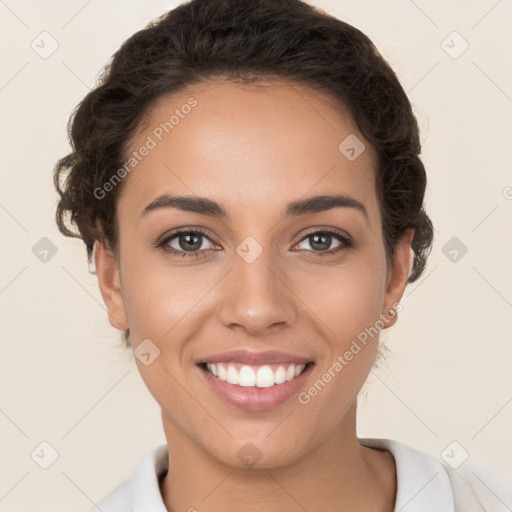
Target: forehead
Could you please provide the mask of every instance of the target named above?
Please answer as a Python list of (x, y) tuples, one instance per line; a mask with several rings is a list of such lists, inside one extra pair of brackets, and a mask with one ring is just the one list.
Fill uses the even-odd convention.
[[(358, 130), (348, 110), (329, 96), (301, 85), (284, 82), (268, 82), (256, 84), (245, 84), (221, 81), (205, 84), (195, 84), (177, 93), (161, 97), (151, 108), (147, 120), (129, 146), (125, 160), (136, 159), (124, 179), (128, 180), (119, 199), (119, 210), (130, 216), (140, 213), (149, 202), (162, 193), (206, 196), (227, 205), (229, 210), (251, 211), (254, 215), (256, 208), (269, 212), (269, 202), (278, 210), (285, 203), (307, 195), (329, 194), (335, 192), (350, 195), (366, 205), (370, 218), (378, 214), (375, 193), (376, 154)], [(358, 153), (364, 147), (356, 159), (347, 158), (347, 149), (354, 147)]]

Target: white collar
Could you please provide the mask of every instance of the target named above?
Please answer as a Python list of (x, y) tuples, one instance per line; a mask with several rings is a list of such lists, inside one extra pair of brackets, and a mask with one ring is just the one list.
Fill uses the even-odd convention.
[(360, 444), (379, 449), (385, 449), (392, 453), (395, 460), (397, 472), (397, 493), (394, 512), (427, 512), (432, 511), (455, 512), (454, 505), (454, 497), (451, 482), (446, 470), (439, 461), (427, 454), (414, 449), (397, 441), (389, 439), (359, 438)]

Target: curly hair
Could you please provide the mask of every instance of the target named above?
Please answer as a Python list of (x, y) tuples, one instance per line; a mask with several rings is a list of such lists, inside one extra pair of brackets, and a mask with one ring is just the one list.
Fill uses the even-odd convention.
[[(68, 133), (72, 151), (56, 163), (53, 174), (54, 184), (60, 196), (56, 211), (56, 222), (63, 235), (82, 239), (86, 246), (88, 262), (91, 263), (94, 241), (101, 238), (118, 257), (118, 228), (115, 205), (126, 179), (101, 198), (95, 193), (122, 167), (128, 147), (156, 100), (166, 94), (180, 91), (190, 85), (222, 78), (233, 81), (254, 82), (271, 78), (302, 84), (328, 94), (348, 108), (362, 134), (374, 147), (378, 156), (376, 183), (387, 262), (392, 260), (394, 250), (407, 228), (415, 228), (412, 246), (414, 260), (408, 282), (416, 281), (424, 271), (433, 240), (433, 226), (423, 206), (427, 174), (419, 156), (421, 149), (418, 124), (407, 96), (393, 70), (368, 37), (356, 28), (300, 0), (191, 0), (160, 16), (126, 40), (104, 68), (95, 88), (86, 95), (73, 112), (68, 123)], [(129, 347), (129, 328), (123, 334), (123, 340)]]

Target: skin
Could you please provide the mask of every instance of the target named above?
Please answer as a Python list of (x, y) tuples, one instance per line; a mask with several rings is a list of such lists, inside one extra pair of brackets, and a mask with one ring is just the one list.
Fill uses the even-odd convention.
[[(328, 96), (303, 86), (282, 82), (267, 82), (258, 86), (220, 81), (189, 86), (178, 94), (163, 97), (152, 107), (149, 122), (129, 147), (138, 150), (153, 130), (193, 96), (199, 103), (127, 176), (117, 206), (120, 238), (118, 258), (100, 240), (95, 243), (94, 259), (101, 292), (108, 310), (110, 323), (117, 329), (130, 329), (134, 349), (148, 337), (161, 353), (149, 366), (134, 358), (144, 382), (161, 407), (163, 426), (169, 449), (170, 469), (159, 485), (167, 511), (221, 512), (226, 510), (259, 511), (263, 502), (267, 511), (393, 511), (396, 493), (396, 467), (391, 453), (359, 445), (356, 433), (357, 395), (372, 368), (378, 348), (377, 335), (305, 406), (294, 396), (277, 407), (258, 412), (242, 410), (227, 403), (211, 391), (195, 363), (198, 358), (239, 347), (257, 351), (275, 349), (310, 358), (316, 363), (304, 389), (311, 387), (367, 326), (373, 326), (403, 295), (412, 262), (412, 230), (407, 231), (387, 267), (375, 183), (376, 153), (357, 129), (348, 111)], [(142, 209), (163, 192), (208, 197), (226, 207), (231, 218), (221, 219), (164, 207), (140, 218)], [(356, 209), (345, 207), (281, 219), (286, 203), (309, 196), (336, 193), (349, 195), (364, 204), (369, 219)], [(208, 233), (200, 247), (205, 257), (173, 256), (152, 245), (178, 227), (201, 228)], [(309, 236), (327, 226), (348, 235), (355, 245), (333, 254), (320, 255)], [(364, 142), (367, 148), (355, 161), (349, 161), (337, 148), (350, 133)], [(262, 247), (263, 253), (250, 264), (238, 255), (235, 248), (249, 235)], [(250, 441), (258, 448), (262, 458), (248, 469), (236, 453)], [(398, 317), (385, 317), (384, 329), (392, 326)], [(326, 249), (333, 249), (342, 244), (333, 236)], [(177, 236), (171, 246), (186, 253)]]

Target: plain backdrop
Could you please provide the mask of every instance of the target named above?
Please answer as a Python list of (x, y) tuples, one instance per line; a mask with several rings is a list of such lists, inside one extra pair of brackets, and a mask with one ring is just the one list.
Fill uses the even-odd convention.
[[(0, 146), (1, 177), (0, 200), (1, 243), (0, 290), (1, 321), (0, 396), (0, 512), (86, 510), (133, 472), (147, 452), (164, 441), (159, 408), (139, 376), (133, 357), (121, 348), (120, 333), (110, 326), (95, 276), (89, 273), (83, 243), (60, 235), (53, 220), (57, 196), (51, 178), (55, 161), (69, 152), (65, 123), (75, 106), (95, 83), (100, 71), (122, 42), (157, 16), (179, 4), (175, 1), (79, 0), (58, 1), (0, 0), (0, 97), (1, 119)], [(511, 55), (512, 3), (508, 1), (317, 0), (310, 1), (366, 33), (394, 68), (411, 101), (422, 131), (423, 159), (428, 173), (427, 210), (435, 226), (435, 241), (426, 272), (418, 282), (407, 286), (398, 323), (380, 336), (391, 351), (386, 361), (370, 375), (359, 402), (358, 436), (392, 438), (440, 459), (448, 445), (473, 461), (512, 475), (512, 382), (511, 378), (512, 258), (512, 78)], [(41, 260), (41, 246), (50, 247), (46, 262)]]

